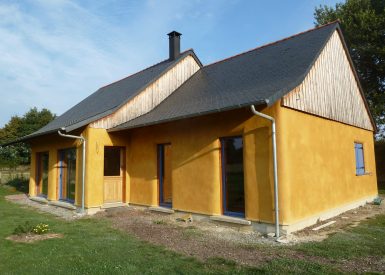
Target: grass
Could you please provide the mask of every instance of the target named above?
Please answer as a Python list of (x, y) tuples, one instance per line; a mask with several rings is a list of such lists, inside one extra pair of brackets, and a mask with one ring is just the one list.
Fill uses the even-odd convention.
[[(126, 233), (112, 228), (108, 221), (103, 219), (86, 218), (69, 222), (58, 219), (50, 215), (37, 212), (6, 201), (3, 197), (12, 191), (0, 186), (0, 274), (134, 274), (283, 274), (334, 274), (340, 272), (339, 267), (340, 263), (366, 257), (377, 256), (384, 258), (385, 254), (385, 216), (378, 216), (367, 221), (355, 228), (350, 229), (345, 232), (335, 234), (323, 242), (302, 244), (293, 246), (271, 246), (262, 244), (254, 247), (255, 253), (268, 253), (276, 256), (273, 260), (256, 268), (241, 266), (232, 261), (220, 258), (212, 258), (205, 262), (178, 254), (157, 246), (141, 241)], [(50, 239), (31, 244), (14, 243), (4, 239), (13, 233), (15, 228), (27, 221), (35, 224), (42, 223), (49, 224), (52, 233), (60, 233), (65, 236), (61, 239)], [(200, 237), (192, 226), (187, 232), (186, 237)]]
[[(223, 262), (211, 262), (203, 263), (191, 257), (186, 257), (136, 239), (123, 232), (114, 229), (104, 220), (98, 220), (90, 218), (67, 222), (56, 218), (50, 215), (36, 212), (5, 201), (4, 196), (11, 192), (0, 186), (0, 274), (116, 274), (211, 274), (244, 273), (254, 274), (259, 273), (258, 269), (236, 266)], [(13, 233), (15, 227), (28, 221), (34, 224), (41, 223), (49, 224), (52, 233), (63, 233), (64, 239), (50, 239), (31, 244), (14, 243), (4, 239)]]
[(297, 249), (309, 255), (321, 257), (332, 260), (352, 260), (359, 258), (374, 256), (385, 257), (385, 215), (380, 215), (362, 223), (357, 227), (349, 229), (342, 233), (335, 234), (322, 242), (316, 243), (308, 243), (297, 247)]

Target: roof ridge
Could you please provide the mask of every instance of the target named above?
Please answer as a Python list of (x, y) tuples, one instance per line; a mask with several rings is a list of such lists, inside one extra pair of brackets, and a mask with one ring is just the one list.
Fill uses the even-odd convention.
[(251, 52), (254, 51), (273, 45), (277, 44), (284, 41), (294, 38), (303, 34), (311, 32), (337, 23), (339, 24), (340, 22), (338, 19), (337, 20), (330, 22), (326, 24), (309, 29), (281, 39), (259, 46), (231, 56), (213, 62), (204, 66), (205, 67), (206, 67), (232, 59)]
[[(105, 88), (114, 84), (121, 81), (136, 75), (152, 68), (163, 63), (168, 61), (173, 62), (168, 59), (165, 59), (155, 64), (141, 70), (124, 77), (120, 79), (110, 83), (103, 86), (98, 89), (99, 90), (103, 88)], [(181, 52), (179, 56), (183, 55), (192, 50), (193, 49), (188, 49), (182, 52)]]

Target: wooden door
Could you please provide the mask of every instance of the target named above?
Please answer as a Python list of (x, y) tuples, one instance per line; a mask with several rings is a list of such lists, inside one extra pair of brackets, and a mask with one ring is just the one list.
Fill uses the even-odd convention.
[(124, 165), (124, 152), (123, 148), (119, 147), (114, 147), (105, 147), (104, 152), (104, 203), (108, 203), (123, 202)]

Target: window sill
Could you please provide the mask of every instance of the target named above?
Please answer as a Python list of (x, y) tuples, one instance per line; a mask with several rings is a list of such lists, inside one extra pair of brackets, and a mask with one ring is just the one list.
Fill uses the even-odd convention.
[(214, 221), (216, 221), (230, 223), (242, 225), (251, 225), (251, 221), (247, 220), (243, 218), (239, 218), (228, 216), (220, 215), (218, 216), (210, 216), (210, 219)]
[(372, 175), (372, 172), (366, 172), (362, 174), (356, 174), (357, 177), (362, 176)]
[(149, 210), (152, 211), (164, 213), (168, 214), (172, 214), (176, 212), (175, 211), (169, 208), (163, 207), (159, 206), (161, 207), (149, 207)]

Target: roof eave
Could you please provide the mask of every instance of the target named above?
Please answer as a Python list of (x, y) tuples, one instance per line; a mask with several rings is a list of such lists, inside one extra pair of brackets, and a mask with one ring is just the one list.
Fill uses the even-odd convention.
[(116, 132), (121, 131), (138, 128), (166, 123), (170, 122), (177, 121), (189, 118), (194, 118), (206, 115), (218, 113), (228, 111), (234, 110), (246, 107), (253, 105), (258, 106), (268, 106), (268, 100), (264, 99), (263, 100), (257, 101), (252, 103), (242, 104), (234, 106), (223, 108), (216, 109), (205, 112), (200, 112), (192, 114), (181, 116), (174, 118), (166, 119), (153, 122), (146, 123), (140, 124), (133, 126), (123, 127), (119, 127), (119, 125), (113, 128), (106, 130), (109, 132)]

